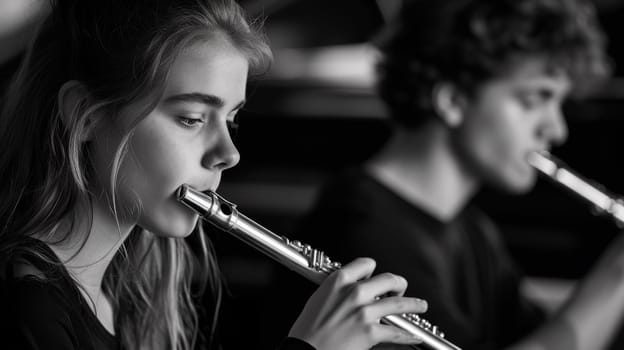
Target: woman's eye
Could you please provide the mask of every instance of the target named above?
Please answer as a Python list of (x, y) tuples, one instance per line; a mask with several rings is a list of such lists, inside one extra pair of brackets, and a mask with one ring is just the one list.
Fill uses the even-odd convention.
[(236, 116), (230, 120), (227, 120), (226, 123), (231, 138), (233, 139), (236, 137), (238, 130), (239, 127), (238, 116)]
[(201, 118), (193, 118), (182, 116), (178, 116), (178, 121), (184, 126), (190, 128), (195, 127), (204, 122)]

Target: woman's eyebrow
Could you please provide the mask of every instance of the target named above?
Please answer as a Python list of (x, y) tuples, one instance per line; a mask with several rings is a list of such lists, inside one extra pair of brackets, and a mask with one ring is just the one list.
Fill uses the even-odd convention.
[(164, 102), (167, 103), (188, 102), (201, 103), (210, 106), (218, 108), (222, 108), (225, 103), (223, 99), (217, 96), (209, 94), (195, 92), (193, 93), (186, 93), (173, 95), (166, 98)]
[[(221, 98), (217, 96), (209, 94), (195, 92), (191, 93), (178, 94), (167, 97), (164, 101), (165, 104), (180, 102), (188, 102), (201, 103), (213, 107), (217, 108), (221, 108), (225, 105), (225, 101)], [(246, 101), (242, 100), (232, 109), (235, 110), (240, 109), (244, 105)]]

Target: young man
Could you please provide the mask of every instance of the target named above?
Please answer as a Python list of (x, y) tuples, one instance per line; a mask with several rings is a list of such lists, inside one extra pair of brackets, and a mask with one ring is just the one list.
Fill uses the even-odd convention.
[(327, 252), (330, 257), (339, 261), (362, 255), (375, 257), (379, 271), (391, 271), (406, 277), (410, 283), (407, 293), (425, 298), (431, 307), (425, 317), (444, 331), (449, 339), (465, 349), (499, 349), (511, 346), (526, 349), (600, 349), (608, 345), (624, 310), (624, 242), (620, 238), (581, 284), (569, 302), (550, 320), (519, 292), (520, 276), (491, 221), (470, 202), (482, 186), (493, 186), (507, 192), (523, 193), (533, 188), (537, 173), (526, 161), (531, 152), (548, 150), (551, 146), (566, 141), (567, 129), (561, 110), (561, 103), (582, 78), (584, 83), (605, 75), (608, 70), (604, 55), (604, 40), (597, 26), (593, 9), (585, 2), (568, 0), (439, 0), (410, 2), (401, 13), (401, 20), (384, 33), (380, 47), (384, 56), (379, 65), (379, 92), (388, 107), (395, 126), (392, 138), (377, 155), (357, 169), (351, 169), (332, 181), (324, 190), (314, 211), (303, 226), (305, 230), (297, 238)]

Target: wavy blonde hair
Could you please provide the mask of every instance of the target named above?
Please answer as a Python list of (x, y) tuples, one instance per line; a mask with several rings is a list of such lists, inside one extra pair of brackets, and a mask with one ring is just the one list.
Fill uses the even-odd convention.
[[(252, 73), (265, 70), (271, 59), (271, 52), (260, 30), (261, 23), (246, 20), (242, 10), (233, 0), (206, 0), (152, 1), (100, 0), (95, 2), (78, 0), (58, 0), (52, 2), (53, 12), (41, 27), (8, 91), (0, 120), (0, 178), (4, 179), (0, 186), (0, 259), (5, 259), (19, 247), (24, 247), (23, 240), (36, 234), (58, 231), (61, 220), (68, 217), (74, 226), (78, 207), (90, 209), (89, 185), (94, 179), (89, 146), (81, 137), (95, 124), (86, 122), (96, 113), (113, 117), (124, 105), (146, 100), (135, 125), (153, 110), (162, 96), (171, 65), (182, 50), (195, 43), (205, 41), (218, 35), (226, 39), (246, 56)], [(221, 281), (212, 246), (199, 225), (188, 239), (162, 238), (136, 226), (115, 256), (105, 275), (103, 288), (112, 300), (115, 311), (115, 328), (125, 349), (191, 349), (198, 340), (198, 315), (190, 285), (197, 284), (201, 292), (206, 286), (212, 299), (209, 312), (213, 315), (209, 337), (212, 343), (221, 294)], [(69, 80), (79, 81), (88, 91), (70, 114), (62, 116), (57, 101), (60, 87)], [(117, 152), (110, 178), (113, 185), (117, 183), (117, 171), (124, 158), (132, 135), (130, 130)], [(55, 244), (67, 240), (71, 227), (60, 238)], [(42, 257), (41, 252), (29, 251)]]

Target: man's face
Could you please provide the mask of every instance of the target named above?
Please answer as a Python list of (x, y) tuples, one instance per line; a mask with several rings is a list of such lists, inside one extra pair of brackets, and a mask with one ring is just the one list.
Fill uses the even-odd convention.
[(505, 75), (486, 82), (472, 97), (467, 99), (463, 109), (463, 123), (453, 130), (454, 147), (466, 167), (482, 182), (515, 193), (521, 193), (530, 190), (536, 181), (536, 172), (527, 162), (527, 157), (531, 152), (549, 149), (552, 144), (564, 142), (567, 136), (567, 127), (561, 111), (561, 105), (570, 88), (571, 82), (565, 73), (552, 73), (544, 60), (535, 58), (516, 63)]

